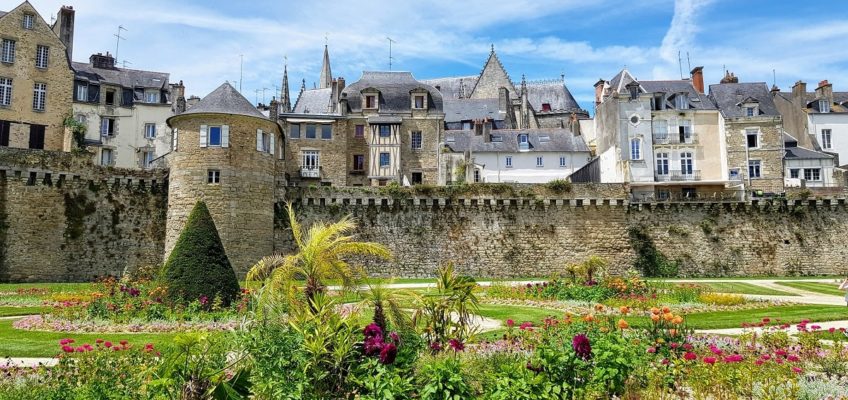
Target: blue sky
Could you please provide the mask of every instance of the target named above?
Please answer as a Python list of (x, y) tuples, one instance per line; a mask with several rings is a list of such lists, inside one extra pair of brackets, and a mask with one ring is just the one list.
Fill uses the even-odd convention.
[(240, 54), (244, 54), (243, 94), (252, 101), (263, 101), (262, 87), (266, 103), (281, 83), (283, 61), (287, 55), (292, 96), (296, 96), (302, 78), (310, 88), (318, 78), (325, 35), (329, 44), (333, 74), (354, 82), (364, 70), (388, 70), (388, 37), (393, 38), (394, 70), (410, 70), (418, 79), (479, 74), (492, 43), (514, 81), (525, 74), (529, 80), (558, 78), (564, 73), (566, 84), (584, 108), (591, 109), (594, 83), (600, 78), (609, 79), (625, 65), (639, 79), (680, 78), (677, 54), (682, 51), (684, 75), (690, 66), (704, 65), (706, 84), (719, 82), (725, 67), (745, 81), (772, 82), (772, 69), (776, 70), (777, 84), (786, 91), (797, 80), (805, 80), (811, 88), (822, 79), (829, 79), (836, 90), (848, 90), (848, 45), (848, 11), (843, 2), (809, 2), (766, 0), (512, 0), (504, 2), (485, 0), (392, 1), (388, 0), (333, 1), (292, 1), (150, 0), (31, 0), (47, 20), (65, 3), (76, 8), (75, 61), (86, 61), (90, 53), (115, 51), (117, 25), (127, 28), (117, 57), (131, 68), (170, 72), (172, 81), (184, 80), (188, 94), (204, 95), (225, 81), (239, 82)]

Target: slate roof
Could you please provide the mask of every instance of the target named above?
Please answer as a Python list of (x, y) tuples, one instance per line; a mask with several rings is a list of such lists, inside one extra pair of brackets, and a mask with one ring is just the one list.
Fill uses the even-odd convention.
[(293, 113), (306, 114), (329, 114), (328, 109), (330, 103), (332, 92), (332, 88), (325, 88), (323, 89), (312, 89), (301, 92), (294, 106)]
[(434, 87), (438, 86), (444, 100), (453, 99), (459, 99), (460, 89), (461, 84), (465, 86), (465, 97), (470, 96), (472, 90), (476, 84), (479, 76), (454, 77), (438, 78), (434, 79), (422, 80), (421, 82), (430, 85)]
[[(476, 152), (519, 152), (519, 143), (518, 138), (519, 134), (529, 134), (530, 152), (590, 152), (582, 135), (574, 135), (569, 129), (555, 128), (544, 128), (542, 129), (504, 129), (491, 131), (492, 137), (500, 136), (503, 140), (499, 142), (494, 141), (486, 142), (482, 135), (476, 135), (470, 130), (459, 130), (445, 131), (448, 147), (455, 152), (471, 151)], [(546, 142), (539, 139), (545, 136), (550, 137)], [(453, 142), (449, 141), (452, 136)]]
[(410, 91), (421, 88), (429, 92), (428, 101), (429, 110), (439, 112), (443, 110), (442, 94), (432, 86), (415, 79), (410, 72), (398, 72), (364, 71), (360, 79), (345, 88), (342, 93), (347, 95), (348, 105), (351, 112), (360, 112), (362, 108), (362, 100), (361, 91), (370, 88), (376, 89), (380, 91), (378, 103), (380, 113), (405, 113), (411, 111), (411, 104)]
[(0, 17), (2, 17), (7, 14), (7, 12), (1, 11), (0, 12)]
[(164, 89), (169, 89), (169, 73), (158, 72), (119, 68), (109, 69), (95, 68), (90, 63), (73, 62), (72, 66), (75, 72), (75, 79), (89, 82), (95, 84), (109, 84), (121, 86), (127, 88), (134, 88), (138, 87)]
[(527, 82), (527, 88), (528, 100), (537, 113), (541, 113), (543, 103), (550, 104), (552, 112), (577, 112), (586, 113), (579, 105), (562, 80), (551, 80), (549, 81)]
[(688, 96), (690, 109), (716, 110), (717, 108), (711, 99), (707, 95), (699, 93), (694, 87), (690, 81), (686, 80), (658, 80), (656, 81), (637, 81), (642, 89), (646, 93), (665, 93), (669, 95), (669, 98), (680, 93), (684, 93)]
[(785, 149), (785, 158), (790, 159), (833, 159), (834, 157), (832, 155), (803, 148), (799, 147), (789, 147)]
[(202, 99), (195, 105), (181, 115), (208, 113), (217, 114), (226, 114), (247, 116), (268, 119), (258, 110), (243, 96), (231, 85), (228, 82), (223, 84)]
[(714, 100), (719, 109), (726, 118), (743, 117), (747, 115), (743, 106), (746, 101), (756, 100), (758, 107), (760, 116), (781, 116), (776, 107), (772, 96), (766, 83), (762, 82), (756, 83), (733, 83), (715, 84), (709, 86), (710, 97)]
[(494, 120), (503, 120), (505, 117), (505, 112), (499, 112), (499, 99), (444, 99), (444, 104), (445, 122), (448, 123), (479, 119), (490, 118)]
[[(831, 106), (831, 112), (836, 113), (848, 113), (848, 92), (840, 92), (834, 91), (833, 94), (835, 104)], [(804, 98), (809, 110), (818, 112), (818, 106), (817, 97), (815, 92), (806, 92)], [(779, 92), (778, 95), (790, 102), (792, 101), (793, 97), (791, 92)]]

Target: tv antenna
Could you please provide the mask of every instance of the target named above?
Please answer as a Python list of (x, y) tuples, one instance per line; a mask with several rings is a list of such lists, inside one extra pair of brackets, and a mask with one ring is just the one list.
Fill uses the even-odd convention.
[(773, 87), (776, 87), (776, 69), (773, 69)]
[(264, 87), (260, 90), (262, 90), (263, 98), (263, 104), (266, 104), (266, 97), (265, 92), (270, 89)]
[(691, 66), (691, 62), (688, 50), (687, 53), (687, 62), (688, 68), (691, 72), (692, 69)]
[(255, 89), (255, 103), (259, 104), (258, 99), (258, 95), (261, 90), (262, 89)]
[(682, 52), (678, 51), (678, 58), (679, 70), (680, 78), (682, 81), (683, 77), (682, 68), (682, 62), (681, 53)]
[(243, 72), (243, 54), (240, 54), (240, 73), (239, 88), (239, 92), (242, 92)]
[(387, 37), (386, 39), (388, 40), (389, 44), (389, 71), (393, 70), (392, 69), (392, 63), (393, 59), (392, 54), (392, 44), (397, 42), (392, 39), (393, 38)]
[(116, 37), (116, 43), (115, 60), (119, 59), (118, 58), (119, 46), (121, 40), (125, 40), (125, 38), (121, 36), (121, 31), (128, 31), (121, 25), (119, 25), (117, 34), (112, 35)]

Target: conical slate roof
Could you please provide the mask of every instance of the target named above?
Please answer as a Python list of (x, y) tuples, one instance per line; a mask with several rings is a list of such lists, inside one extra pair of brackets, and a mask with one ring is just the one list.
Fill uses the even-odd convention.
[(203, 98), (195, 105), (180, 115), (197, 114), (205, 113), (238, 115), (255, 117), (264, 119), (268, 119), (259, 111), (243, 96), (231, 85), (228, 82), (223, 84)]

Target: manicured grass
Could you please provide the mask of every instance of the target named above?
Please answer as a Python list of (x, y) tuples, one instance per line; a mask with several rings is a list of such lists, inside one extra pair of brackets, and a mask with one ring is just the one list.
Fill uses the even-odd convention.
[(137, 346), (142, 346), (147, 343), (152, 343), (155, 347), (162, 348), (169, 345), (176, 334), (125, 333), (117, 334), (105, 334), (91, 333), (81, 334), (61, 332), (43, 332), (18, 330), (12, 327), (13, 320), (1, 320), (0, 325), (0, 359), (8, 357), (54, 357), (60, 352), (59, 340), (66, 338), (73, 338), (77, 344), (88, 343), (92, 344), (99, 338), (117, 343), (121, 340), (126, 340)]
[(43, 289), (48, 289), (52, 292), (89, 292), (94, 289), (95, 286), (91, 283), (0, 283), (0, 292), (14, 292), (20, 289), (30, 289), (34, 288)]
[(777, 284), (784, 286), (828, 295), (840, 296), (841, 297), (846, 295), (846, 291), (838, 289), (838, 286), (835, 284), (815, 282), (780, 282)]
[(38, 306), (30, 306), (28, 307), (0, 307), (0, 317), (21, 316), (37, 314), (48, 311), (52, 308), (48, 307)]
[(511, 318), (516, 324), (520, 324), (526, 321), (530, 321), (535, 323), (540, 321), (547, 317), (552, 316), (560, 318), (563, 316), (563, 312), (558, 311), (533, 307), (502, 305), (482, 304), (479, 308), (479, 315), (504, 322)]
[[(790, 306), (782, 306), (751, 310), (705, 312), (683, 315), (688, 326), (695, 329), (711, 329), (740, 328), (743, 323), (752, 323), (759, 322), (764, 318), (770, 318), (774, 324), (778, 318), (783, 323), (794, 324), (806, 319), (815, 322), (842, 320), (848, 320), (848, 307), (828, 305), (794, 305)], [(650, 324), (649, 318), (645, 317), (627, 318), (633, 327), (644, 327)]]
[(724, 293), (750, 294), (755, 295), (772, 295), (793, 296), (797, 294), (777, 290), (770, 288), (748, 283), (738, 282), (704, 282), (698, 284), (707, 288), (713, 292)]
[(764, 280), (787, 281), (801, 281), (827, 279), (844, 279), (844, 276), (824, 275), (819, 276), (805, 276), (787, 277), (751, 276), (747, 277), (743, 276), (723, 277), (704, 277), (682, 278), (646, 278), (646, 280), (651, 281), (693, 282), (714, 280), (727, 281), (752, 280)]

